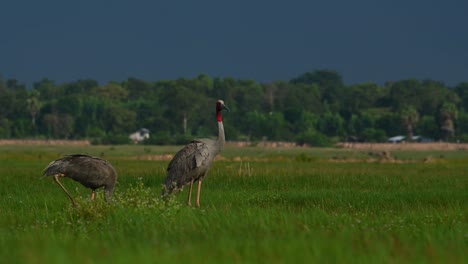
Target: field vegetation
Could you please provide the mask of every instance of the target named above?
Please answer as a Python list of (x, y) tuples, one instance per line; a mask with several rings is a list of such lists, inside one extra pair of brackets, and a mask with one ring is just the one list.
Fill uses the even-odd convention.
[[(185, 205), (187, 189), (170, 201), (161, 201), (160, 196), (161, 187), (170, 158), (181, 146), (0, 146), (0, 259), (5, 263), (322, 263), (468, 263), (468, 151), (398, 151), (383, 155), (367, 151), (332, 148), (293, 148), (227, 147), (216, 162), (203, 184), (200, 209)], [(41, 178), (42, 171), (52, 160), (71, 153), (84, 153), (105, 158), (113, 164), (119, 175), (114, 204), (105, 204), (101, 190), (96, 201), (89, 201), (90, 190), (69, 179), (61, 181), (77, 199), (78, 207), (72, 207), (69, 200), (51, 178)]]

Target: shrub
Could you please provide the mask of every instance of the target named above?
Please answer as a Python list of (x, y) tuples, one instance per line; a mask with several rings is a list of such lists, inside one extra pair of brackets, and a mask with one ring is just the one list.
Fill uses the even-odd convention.
[(296, 139), (296, 143), (300, 145), (302, 145), (307, 144), (311, 146), (320, 147), (331, 146), (331, 142), (329, 138), (323, 134), (319, 132), (311, 130), (301, 133)]
[(108, 135), (104, 137), (97, 141), (100, 141), (100, 144), (109, 145), (116, 145), (129, 144), (131, 143), (130, 140), (127, 135), (117, 134), (119, 135)]
[(382, 129), (367, 128), (363, 130), (362, 137), (366, 142), (385, 142), (387, 138), (385, 131), (381, 130)]

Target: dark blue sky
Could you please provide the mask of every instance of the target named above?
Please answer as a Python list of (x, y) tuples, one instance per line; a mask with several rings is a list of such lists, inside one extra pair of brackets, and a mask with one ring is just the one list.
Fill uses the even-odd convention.
[(202, 73), (215, 77), (231, 77), (266, 82), (276, 80), (288, 80), (305, 72), (320, 69), (337, 70), (348, 84), (370, 81), (380, 83), (408, 78), (440, 80), (451, 86), (468, 79), (468, 0), (392, 0), (380, 1), (376, 0), (282, 1), (271, 0), (261, 1), (247, 0), (225, 1), (220, 0), (176, 1), (135, 0), (129, 1), (114, 0), (110, 1), (88, 0), (74, 1), (52, 0), (6, 0), (1, 3), (0, 28), (0, 74), (4, 79), (15, 78), (28, 84), (46, 77), (60, 83), (86, 78), (98, 80), (102, 84), (112, 80), (119, 81), (132, 77), (153, 81), (183, 77), (190, 78)]

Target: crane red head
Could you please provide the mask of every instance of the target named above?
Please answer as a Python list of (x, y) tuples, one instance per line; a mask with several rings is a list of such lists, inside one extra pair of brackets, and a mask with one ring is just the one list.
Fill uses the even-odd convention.
[(216, 104), (216, 112), (217, 120), (218, 122), (222, 122), (221, 110), (222, 111), (224, 109), (228, 111), (229, 112), (230, 112), (229, 108), (226, 106), (225, 105), (223, 100), (218, 100)]

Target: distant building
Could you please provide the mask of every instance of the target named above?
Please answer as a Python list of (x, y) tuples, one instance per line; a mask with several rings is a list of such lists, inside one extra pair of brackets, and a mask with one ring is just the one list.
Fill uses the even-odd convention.
[(129, 139), (135, 144), (137, 144), (142, 141), (146, 139), (149, 139), (150, 135), (149, 136), (150, 131), (149, 130), (145, 128), (141, 128), (140, 130), (133, 133), (129, 135)]
[[(401, 143), (406, 141), (406, 136), (398, 135), (400, 136), (397, 136), (391, 137), (387, 139), (387, 142), (392, 143)], [(418, 142), (422, 143), (427, 142), (433, 142), (433, 140), (423, 136), (417, 135), (412, 137), (412, 141), (414, 142)]]
[(391, 137), (387, 139), (387, 142), (394, 143), (400, 143), (404, 141), (406, 137), (404, 136), (398, 135), (400, 136), (397, 136)]
[(419, 136), (413, 136), (413, 141), (418, 142), (424, 143), (425, 142), (433, 142), (434, 140), (430, 138), (418, 135)]

